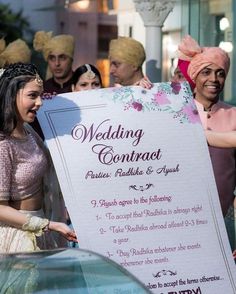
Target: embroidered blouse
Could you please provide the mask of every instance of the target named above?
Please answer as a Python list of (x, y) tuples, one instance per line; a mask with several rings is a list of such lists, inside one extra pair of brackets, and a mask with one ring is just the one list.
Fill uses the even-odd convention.
[(0, 200), (8, 201), (9, 200), (19, 200), (28, 198), (34, 195), (40, 191), (42, 191), (42, 184), (43, 176), (47, 170), (48, 164), (47, 157), (44, 150), (38, 145), (37, 141), (31, 133), (28, 133), (25, 139), (19, 139), (12, 137), (7, 137), (0, 141)]

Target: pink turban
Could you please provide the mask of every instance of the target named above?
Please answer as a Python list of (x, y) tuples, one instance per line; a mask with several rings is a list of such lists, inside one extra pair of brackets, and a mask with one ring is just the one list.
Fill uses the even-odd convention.
[(192, 91), (194, 89), (196, 85), (195, 85), (194, 81), (190, 78), (187, 72), (188, 72), (188, 68), (190, 63), (190, 61), (179, 59), (178, 60), (178, 66), (180, 70), (186, 79), (189, 83), (191, 87)]
[(198, 44), (191, 36), (187, 35), (183, 39), (181, 43), (178, 48), (179, 50), (179, 59), (190, 62), (187, 69), (187, 73), (189, 77), (194, 81), (201, 70), (211, 64), (216, 64), (221, 68), (225, 70), (226, 76), (229, 70), (230, 64), (230, 60), (228, 55), (225, 51), (218, 47), (200, 47)]

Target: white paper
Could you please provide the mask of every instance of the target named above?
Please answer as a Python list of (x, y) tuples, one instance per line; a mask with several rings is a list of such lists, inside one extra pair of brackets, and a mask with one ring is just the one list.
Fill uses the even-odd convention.
[(209, 293), (236, 293), (235, 278), (235, 267), (226, 232), (219, 201), (206, 141), (196, 108), (187, 84), (161, 83), (155, 85), (150, 91), (137, 87), (114, 88), (63, 94), (45, 102), (39, 114), (39, 120), (53, 159), (68, 211), (79, 240), (79, 246), (99, 253), (117, 262), (133, 274), (154, 293), (170, 294), (183, 293), (194, 294)]

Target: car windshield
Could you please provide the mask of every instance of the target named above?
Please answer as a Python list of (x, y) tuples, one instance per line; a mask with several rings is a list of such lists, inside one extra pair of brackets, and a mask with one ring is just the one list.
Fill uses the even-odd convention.
[(96, 253), (90, 251), (79, 249), (66, 249), (64, 250), (56, 250), (42, 251), (30, 253), (4, 254), (0, 255), (1, 260), (0, 265), (0, 293), (71, 293), (99, 293), (103, 294), (108, 293), (121, 294), (138, 293), (136, 294), (151, 293), (141, 283), (126, 270), (114, 262)]

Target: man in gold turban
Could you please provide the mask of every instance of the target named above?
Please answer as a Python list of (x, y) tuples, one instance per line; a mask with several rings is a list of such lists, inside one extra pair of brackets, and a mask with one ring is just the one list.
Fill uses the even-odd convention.
[[(35, 35), (33, 42), (34, 49), (39, 52), (42, 52), (45, 60), (48, 64), (48, 71), (45, 84), (44, 82), (44, 95), (50, 96), (54, 96), (58, 94), (67, 92), (71, 92), (71, 79), (73, 74), (72, 67), (73, 60), (74, 50), (75, 45), (73, 36), (65, 34), (58, 35), (56, 36), (52, 36), (52, 32), (39, 31)], [(53, 77), (48, 78), (49, 75)]]
[(19, 62), (25, 63), (29, 63), (31, 60), (31, 51), (26, 42), (21, 39), (18, 39), (10, 43), (6, 46), (6, 43), (4, 39), (2, 39), (4, 38), (0, 39), (0, 68), (2, 68), (11, 64)]
[(109, 46), (110, 73), (114, 80), (114, 84), (119, 84), (123, 86), (139, 85), (141, 80), (145, 82), (144, 74), (143, 76), (142, 66), (146, 58), (145, 50), (142, 44), (136, 40), (132, 38), (128, 37), (121, 37), (121, 36), (116, 39), (111, 40)]
[[(47, 99), (62, 93), (71, 92), (73, 70), (72, 69), (74, 50), (75, 44), (73, 36), (67, 34), (63, 34), (55, 36), (52, 35), (52, 32), (39, 31), (34, 35), (33, 45), (35, 50), (42, 53), (44, 58), (48, 65), (46, 80), (44, 83), (44, 89), (43, 98)], [(32, 125), (32, 126), (41, 137), (43, 139), (45, 139), (40, 126), (37, 119), (36, 119)]]

